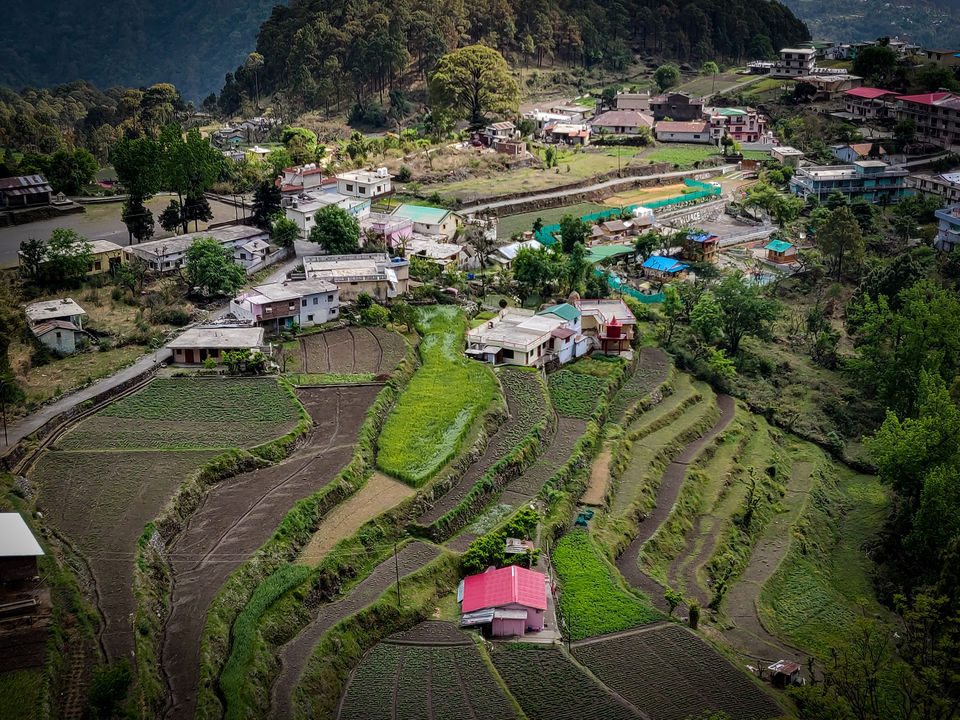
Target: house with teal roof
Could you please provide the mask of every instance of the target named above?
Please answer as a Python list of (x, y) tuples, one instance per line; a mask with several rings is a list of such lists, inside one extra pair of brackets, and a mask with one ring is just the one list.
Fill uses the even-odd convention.
[(407, 218), (413, 222), (413, 232), (428, 235), (444, 235), (449, 240), (455, 236), (462, 223), (461, 218), (455, 213), (448, 209), (408, 204), (401, 204), (393, 214), (397, 216)]
[(797, 258), (796, 248), (793, 244), (783, 240), (773, 240), (764, 248), (767, 252), (767, 260), (775, 263), (782, 264), (794, 262)]

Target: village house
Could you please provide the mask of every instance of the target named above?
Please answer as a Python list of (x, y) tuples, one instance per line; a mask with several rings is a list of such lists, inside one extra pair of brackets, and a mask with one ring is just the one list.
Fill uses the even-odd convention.
[(481, 133), (481, 139), (487, 146), (495, 148), (498, 143), (512, 140), (516, 133), (516, 128), (513, 122), (509, 121), (503, 121), (490, 124), (485, 127)]
[(849, 165), (859, 160), (870, 159), (883, 159), (887, 154), (885, 149), (877, 143), (869, 142), (862, 142), (853, 144), (840, 144), (831, 146), (831, 151), (835, 157)]
[(360, 170), (340, 172), (337, 176), (337, 193), (347, 197), (366, 199), (383, 196), (392, 192), (391, 182), (393, 177), (388, 171), (386, 167), (381, 167), (375, 170)]
[(630, 110), (642, 112), (650, 112), (650, 106), (651, 98), (649, 93), (618, 92), (614, 97), (612, 103), (612, 108), (619, 110)]
[(685, 276), (688, 266), (673, 258), (667, 256), (651, 255), (642, 263), (642, 269), (644, 276), (657, 279), (666, 279), (670, 280), (681, 279)]
[(892, 113), (894, 105), (891, 101), (896, 96), (895, 92), (879, 88), (858, 87), (845, 91), (844, 96), (844, 108), (852, 120), (868, 121), (887, 118)]
[(822, 202), (834, 191), (839, 191), (853, 201), (861, 198), (868, 202), (882, 202), (896, 203), (903, 197), (912, 194), (912, 190), (907, 187), (904, 181), (909, 172), (904, 169), (891, 165), (879, 160), (861, 160), (849, 165), (827, 166), (801, 166), (790, 179), (790, 189), (792, 193), (805, 199), (812, 195)]
[(937, 195), (949, 204), (960, 203), (960, 172), (938, 174), (916, 173), (907, 178), (908, 187), (928, 195)]
[(953, 49), (946, 49), (941, 48), (937, 49), (926, 49), (922, 50), (922, 54), (928, 63), (932, 63), (940, 67), (952, 68), (960, 65), (960, 51)]
[(700, 233), (692, 232), (685, 235), (683, 247), (683, 258), (693, 262), (715, 262), (719, 239), (716, 235), (709, 233)]
[(547, 126), (557, 123), (573, 123), (573, 117), (567, 114), (546, 112), (537, 109), (523, 113), (523, 118), (530, 120), (534, 123), (535, 128), (534, 135), (538, 137), (543, 136)]
[(936, 211), (935, 215), (939, 222), (938, 231), (934, 241), (934, 246), (939, 250), (947, 253), (951, 252), (955, 247), (960, 246), (960, 205), (953, 205)]
[(408, 261), (415, 257), (427, 260), (437, 265), (444, 271), (456, 271), (464, 269), (468, 266), (470, 259), (463, 246), (452, 243), (439, 242), (436, 236), (427, 236), (415, 233), (407, 239), (404, 248), (404, 256)]
[(739, 143), (752, 143), (760, 141), (765, 131), (766, 123), (766, 118), (752, 109), (726, 108), (713, 108), (710, 113), (709, 119), (711, 136), (716, 142), (726, 136)]
[(817, 101), (830, 100), (837, 98), (849, 90), (861, 87), (863, 81), (862, 77), (843, 72), (833, 72), (829, 69), (818, 69), (813, 74), (796, 78), (797, 83), (804, 82), (813, 86), (815, 92), (812, 99)]
[(128, 259), (134, 258), (144, 262), (153, 272), (164, 273), (176, 271), (185, 261), (186, 251), (193, 243), (202, 238), (212, 238), (233, 255), (235, 249), (254, 240), (268, 241), (269, 233), (254, 226), (231, 225), (219, 228), (211, 228), (204, 231), (194, 232), (128, 246), (122, 248)]
[(555, 113), (569, 116), (574, 123), (584, 123), (591, 113), (591, 108), (575, 104), (569, 104), (565, 103), (556, 105), (550, 108), (550, 111)]
[(37, 558), (45, 554), (22, 516), (17, 512), (0, 512), (0, 588), (36, 579), (39, 574)]
[(93, 257), (92, 265), (88, 275), (97, 275), (108, 272), (112, 273), (121, 265), (124, 263), (124, 251), (122, 246), (107, 240), (94, 240), (89, 241), (90, 251)]
[(313, 163), (307, 165), (284, 168), (281, 176), (277, 179), (276, 184), (280, 187), (282, 195), (294, 195), (313, 190), (321, 190), (324, 184), (323, 175), (323, 170)]
[(546, 596), (546, 576), (542, 573), (512, 565), (501, 569), (489, 568), (486, 572), (466, 577), (458, 588), (458, 600), (461, 604), (460, 626), (465, 627), (481, 627), (484, 633), (497, 637), (522, 636), (528, 631), (541, 631), (544, 627), (544, 613), (547, 607)]
[(658, 121), (655, 128), (656, 139), (661, 142), (711, 143), (712, 139), (707, 122), (702, 120), (690, 122), (670, 121)]
[(179, 365), (189, 365), (202, 364), (209, 358), (221, 363), (224, 353), (235, 351), (260, 351), (264, 346), (264, 328), (258, 327), (201, 326), (189, 328), (165, 346), (173, 352), (172, 363)]
[[(53, 622), (53, 610), (50, 591), (39, 572), (38, 558), (46, 554), (20, 512), (1, 512), (0, 517), (0, 641), (4, 654), (0, 662), (3, 672), (33, 668), (42, 668), (48, 659), (49, 630)], [(17, 716), (15, 707), (7, 706), (9, 710)]]
[(656, 121), (667, 120), (681, 122), (689, 122), (701, 120), (704, 114), (704, 102), (702, 98), (694, 97), (684, 92), (676, 91), (649, 98), (650, 111)]
[(611, 110), (600, 114), (590, 121), (590, 125), (592, 133), (605, 133), (619, 135), (635, 135), (640, 133), (641, 128), (653, 128), (653, 119), (648, 115), (635, 111)]
[(590, 350), (590, 342), (581, 332), (580, 320), (581, 314), (574, 306), (547, 308), (539, 314), (526, 309), (512, 307), (504, 308), (493, 318), (466, 333), (467, 348), (465, 354), (486, 363), (539, 367), (548, 362), (556, 361), (562, 364), (585, 354)]
[(52, 187), (42, 175), (23, 176), (6, 178), (0, 178), (0, 208), (9, 209), (16, 209), (49, 205), (51, 201)]
[(413, 221), (409, 218), (401, 215), (371, 212), (368, 216), (360, 220), (361, 235), (360, 242), (362, 248), (365, 240), (365, 235), (373, 236), (386, 247), (391, 248), (401, 246), (405, 240), (413, 234)]
[(264, 240), (258, 238), (249, 241), (234, 249), (234, 261), (244, 267), (247, 268), (264, 263), (270, 251), (270, 245)]
[(560, 143), (568, 145), (578, 145), (587, 146), (590, 142), (591, 130), (589, 125), (585, 124), (565, 123), (557, 122), (545, 126), (544, 135), (547, 140), (551, 142)]
[(796, 247), (792, 243), (782, 240), (773, 240), (763, 248), (767, 251), (767, 260), (774, 263), (781, 264), (788, 264), (796, 261), (797, 257)]
[(513, 242), (496, 249), (490, 257), (490, 261), (502, 267), (511, 267), (518, 253), (522, 249), (530, 249), (537, 250), (542, 247), (539, 241), (532, 239), (528, 240)]
[(284, 199), (284, 209), (285, 217), (295, 223), (299, 227), (301, 239), (307, 239), (316, 223), (315, 219), (316, 213), (326, 207), (333, 205), (341, 208), (359, 220), (361, 220), (369, 215), (372, 201), (347, 196), (334, 192), (318, 192), (314, 193), (302, 193), (298, 196)]
[(780, 660), (768, 666), (772, 684), (779, 687), (784, 687), (795, 684), (800, 683), (800, 664), (794, 661)]
[(429, 235), (443, 235), (450, 239), (454, 237), (462, 224), (461, 218), (451, 210), (417, 205), (402, 204), (394, 211), (393, 215), (400, 216), (410, 219), (413, 224), (413, 232)]
[(628, 350), (635, 333), (636, 319), (622, 299), (585, 299), (573, 298), (573, 304), (581, 313), (581, 323), (582, 333), (593, 340), (593, 346), (604, 354), (617, 353)]
[(603, 222), (596, 226), (600, 228), (603, 238), (608, 239), (619, 239), (637, 234), (632, 220), (622, 220), (618, 218)]
[(80, 305), (70, 298), (62, 298), (53, 300), (36, 302), (27, 306), (25, 312), (28, 324), (33, 325), (45, 322), (58, 320), (69, 323), (78, 329), (82, 329), (82, 320), (87, 314)]
[(286, 280), (284, 281), (259, 285), (233, 299), (229, 311), (239, 320), (247, 321), (274, 331), (296, 324), (302, 327), (310, 327), (331, 321), (339, 318), (339, 290), (335, 284), (322, 279)]
[(303, 258), (304, 273), (307, 279), (318, 279), (330, 281), (339, 289), (339, 303), (355, 302), (360, 293), (365, 293), (381, 303), (407, 292), (409, 284), (409, 262), (400, 258), (391, 258), (385, 253), (363, 253), (348, 255), (307, 256)]
[(69, 322), (61, 320), (52, 320), (35, 324), (30, 328), (35, 337), (43, 344), (51, 349), (65, 355), (74, 353), (80, 347), (91, 339), (88, 333)]
[(812, 48), (785, 48), (780, 51), (780, 60), (774, 64), (770, 73), (772, 77), (794, 78), (811, 74), (816, 66), (816, 50)]
[(803, 152), (795, 148), (788, 146), (776, 146), (771, 148), (771, 158), (779, 162), (785, 166), (789, 166), (795, 169), (799, 166), (801, 160), (804, 156)]
[(246, 151), (247, 157), (250, 160), (256, 162), (266, 162), (266, 157), (272, 152), (267, 148), (265, 148), (258, 145), (255, 145)]
[(897, 122), (911, 120), (915, 122), (917, 139), (939, 145), (948, 150), (960, 148), (960, 95), (950, 92), (938, 92), (915, 95), (897, 96)]

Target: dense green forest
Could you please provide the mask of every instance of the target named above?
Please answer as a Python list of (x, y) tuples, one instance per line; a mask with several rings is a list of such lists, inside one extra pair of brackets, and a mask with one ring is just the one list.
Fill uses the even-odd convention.
[(203, 0), (170, 0), (161, 4), (135, 0), (76, 0), (72, 2), (4, 3), (4, 22), (0, 24), (0, 84), (19, 89), (27, 85), (42, 87), (83, 79), (101, 88), (117, 85), (136, 87), (164, 82), (177, 85), (187, 99), (198, 100), (221, 85), (225, 71), (244, 59), (254, 45), (258, 27), (279, 0)]
[(814, 38), (845, 42), (868, 41), (883, 36), (897, 36), (925, 47), (954, 48), (958, 41), (957, 27), (960, 23), (960, 3), (955, 0), (914, 0), (908, 3), (891, 3), (880, 0), (857, 0), (851, 3), (838, 3), (833, 0), (786, 0), (787, 4), (808, 26)]
[(481, 43), (501, 51), (511, 62), (595, 67), (598, 63), (615, 72), (626, 70), (636, 53), (695, 63), (717, 59), (741, 60), (762, 48), (777, 48), (810, 38), (806, 28), (783, 3), (765, 0), (617, 0), (608, 3), (552, 0), (512, 3), (507, 0), (403, 0), (396, 2), (373, 0), (340, 3), (329, 0), (295, 0), (288, 6), (276, 6), (258, 35), (256, 65), (244, 65), (228, 76), (220, 98), (221, 109), (228, 114), (239, 108), (242, 94), (252, 97), (259, 82), (260, 93), (289, 90), (292, 102), (320, 108), (352, 98), (360, 105), (376, 94), (378, 99), (404, 82), (404, 72), (412, 61), (419, 73), (429, 72), (438, 58), (460, 46)]

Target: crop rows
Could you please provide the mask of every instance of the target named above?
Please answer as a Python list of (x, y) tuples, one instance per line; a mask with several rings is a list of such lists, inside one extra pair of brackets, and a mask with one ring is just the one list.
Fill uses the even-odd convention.
[(352, 327), (305, 335), (301, 339), (304, 361), (302, 371), (306, 373), (325, 373), (356, 374), (360, 373), (391, 374), (405, 355), (405, 340), (395, 332), (380, 328)]
[(577, 657), (603, 682), (654, 720), (680, 720), (703, 713), (723, 712), (739, 720), (757, 720), (779, 716), (783, 711), (760, 688), (696, 635), (679, 626), (671, 624), (643, 632), (579, 646), (575, 651)]
[(403, 338), (395, 332), (382, 328), (367, 328), (368, 332), (372, 333), (379, 341), (382, 353), (382, 358), (380, 364), (379, 373), (384, 374), (392, 373), (400, 363), (406, 354), (406, 344)]
[(634, 720), (638, 717), (629, 707), (620, 704), (555, 646), (520, 644), (495, 646), (492, 655), (494, 665), (527, 716), (532, 720)]
[(616, 394), (611, 403), (610, 418), (617, 422), (621, 421), (628, 410), (637, 402), (646, 397), (655, 389), (666, 381), (669, 373), (670, 363), (669, 358), (660, 350), (656, 348), (641, 348), (640, 357), (635, 371)]
[(477, 718), (510, 720), (517, 715), (508, 699), (490, 673), (474, 644), (456, 646), (400, 645), (384, 642), (375, 647), (356, 670), (346, 692), (340, 712), (342, 720), (456, 720), (473, 715)]
[(510, 410), (513, 418), (502, 434), (494, 451), (497, 457), (502, 457), (515, 447), (546, 414), (547, 408), (537, 373), (523, 370), (507, 369), (500, 372), (500, 380), (507, 389), (507, 395), (510, 400)]
[(586, 531), (574, 530), (567, 533), (556, 545), (553, 555), (553, 561), (562, 590), (558, 600), (558, 608), (567, 625), (567, 631), (572, 639), (578, 640), (597, 635), (631, 628), (656, 621), (661, 617), (657, 611), (615, 583), (612, 572), (595, 550)]
[(552, 401), (558, 413), (563, 416), (587, 420), (593, 414), (598, 402), (606, 387), (606, 383), (604, 379), (592, 375), (576, 372), (570, 369), (563, 369), (549, 376), (549, 388)]

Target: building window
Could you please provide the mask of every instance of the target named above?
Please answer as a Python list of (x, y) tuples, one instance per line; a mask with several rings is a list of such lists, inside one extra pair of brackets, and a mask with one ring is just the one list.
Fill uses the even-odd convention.
[(364, 186), (359, 186), (358, 189), (360, 194), (366, 194), (366, 187)]
[(312, 221), (312, 216), (306, 216), (305, 219), (306, 222), (308, 222)]
[(331, 294), (330, 293), (327, 297), (327, 301), (329, 302), (333, 302), (333, 295)]
[(96, 270), (100, 270), (101, 268), (101, 261), (97, 260), (94, 264), (94, 269)]
[(307, 316), (308, 323), (309, 322), (313, 322), (314, 318), (313, 314)]
[(352, 192), (353, 190), (353, 185), (351, 184), (347, 184), (346, 183), (345, 188), (347, 192)]
[(504, 349), (502, 350), (503, 358), (506, 359), (513, 359), (514, 357), (514, 350)]
[(58, 342), (58, 345), (61, 340), (61, 332), (57, 331), (59, 332), (56, 332), (56, 338)]
[(306, 307), (307, 305), (308, 304), (306, 299), (302, 299), (302, 307)]
[[(318, 305), (319, 301), (319, 298), (315, 296), (313, 298), (313, 305)], [(303, 303), (306, 305), (306, 302)]]

